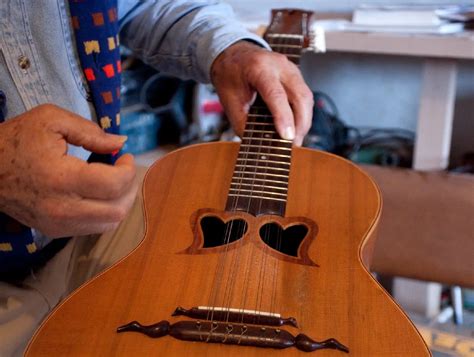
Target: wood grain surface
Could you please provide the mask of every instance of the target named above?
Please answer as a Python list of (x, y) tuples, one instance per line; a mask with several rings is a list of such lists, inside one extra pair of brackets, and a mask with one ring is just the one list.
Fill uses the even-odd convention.
[[(306, 353), (294, 349), (272, 350), (241, 346), (179, 341), (169, 336), (154, 339), (135, 333), (116, 334), (116, 328), (133, 320), (149, 325), (165, 319), (171, 322), (190, 319), (170, 316), (177, 306), (190, 307), (202, 305), (227, 306), (280, 313), (283, 317), (292, 316), (298, 320), (299, 328), (285, 327), (291, 334), (304, 333), (318, 341), (333, 337), (349, 347), (351, 356), (428, 356), (429, 352), (418, 332), (399, 307), (377, 283), (363, 266), (362, 257), (368, 262), (370, 254), (361, 250), (372, 245), (373, 233), (380, 213), (381, 201), (377, 188), (370, 178), (353, 164), (330, 154), (299, 148), (293, 150), (286, 217), (306, 217), (317, 224), (317, 233), (308, 249), (308, 255), (318, 266), (291, 263), (248, 243), (236, 249), (210, 254), (182, 254), (195, 240), (190, 219), (200, 209), (224, 210), (238, 148), (237, 143), (213, 143), (185, 148), (169, 154), (150, 168), (145, 179), (144, 188), (146, 233), (141, 245), (126, 258), (77, 290), (54, 310), (37, 331), (25, 353), (29, 356), (153, 356), (225, 356), (302, 355)], [(343, 356), (342, 351), (322, 350), (311, 353), (317, 356)]]

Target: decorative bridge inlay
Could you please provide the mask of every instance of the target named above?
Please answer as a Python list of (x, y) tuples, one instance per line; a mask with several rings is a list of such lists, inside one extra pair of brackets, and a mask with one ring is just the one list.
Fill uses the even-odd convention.
[(293, 346), (299, 350), (306, 352), (311, 352), (323, 349), (333, 349), (348, 353), (348, 348), (335, 339), (331, 338), (321, 342), (315, 341), (303, 334), (299, 334), (294, 336), (286, 330), (261, 326), (254, 326), (242, 324), (233, 324), (217, 322), (185, 321), (179, 321), (173, 324), (164, 320), (156, 324), (145, 326), (136, 321), (131, 322), (118, 328), (116, 332), (138, 332), (153, 338), (157, 338), (169, 335), (177, 339), (187, 341), (225, 344), (280, 349), (288, 348)]
[(178, 306), (171, 316), (185, 316), (197, 319), (197, 321), (179, 321), (172, 324), (168, 321), (164, 320), (152, 325), (143, 325), (135, 320), (117, 328), (117, 333), (130, 332), (137, 332), (153, 338), (158, 338), (168, 335), (180, 340), (209, 343), (216, 343), (267, 348), (282, 349), (293, 347), (305, 352), (310, 352), (323, 349), (333, 349), (348, 353), (348, 348), (335, 339), (331, 338), (320, 342), (314, 340), (304, 334), (293, 335), (287, 331), (274, 326), (290, 325), (297, 327), (296, 319), (292, 318), (281, 318), (278, 314), (264, 313), (246, 310), (205, 307), (194, 307), (188, 310)]

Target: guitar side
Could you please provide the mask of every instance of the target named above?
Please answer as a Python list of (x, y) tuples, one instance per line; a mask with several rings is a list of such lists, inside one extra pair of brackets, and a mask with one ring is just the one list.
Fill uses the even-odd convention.
[[(215, 278), (224, 253), (229, 264), (223, 266), (221, 291), (232, 291), (229, 298), (222, 292), (222, 302), (240, 308), (245, 300), (244, 308), (268, 311), (270, 306), (284, 316), (295, 316), (299, 327), (284, 327), (294, 334), (301, 332), (320, 340), (333, 337), (347, 345), (352, 356), (426, 356), (430, 354), (420, 335), (404, 313), (372, 277), (364, 265), (368, 263), (375, 230), (380, 213), (381, 201), (377, 188), (370, 178), (352, 163), (330, 154), (299, 148), (293, 150), (286, 217), (305, 217), (315, 222), (319, 228), (306, 253), (316, 265), (297, 264), (272, 254), (267, 250), (256, 249), (250, 243), (225, 252), (210, 252), (206, 254), (183, 253), (195, 240), (190, 218), (201, 209), (223, 210), (238, 148), (236, 143), (213, 143), (184, 148), (168, 155), (154, 165), (147, 174), (144, 185), (146, 232), (143, 242), (125, 258), (77, 290), (57, 307), (38, 329), (26, 351), (28, 356), (65, 355), (185, 355), (261, 355), (269, 350), (243, 346), (179, 341), (168, 336), (154, 339), (135, 333), (116, 334), (117, 327), (135, 319), (149, 325), (162, 320), (178, 321), (184, 318), (170, 316), (177, 306), (189, 307), (209, 304), (215, 284)], [(278, 355), (301, 355), (305, 353), (295, 349), (271, 350)], [(242, 271), (252, 271), (239, 279), (232, 275), (232, 266), (242, 266)], [(334, 349), (312, 352), (319, 356), (337, 356), (343, 353)]]

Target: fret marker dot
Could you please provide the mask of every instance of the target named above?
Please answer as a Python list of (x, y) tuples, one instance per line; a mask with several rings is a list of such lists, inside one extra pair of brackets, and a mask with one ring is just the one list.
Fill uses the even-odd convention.
[(265, 134), (264, 137), (266, 138), (270, 138), (270, 134)]
[(267, 156), (263, 155), (261, 157), (262, 160), (266, 160), (267, 158)]

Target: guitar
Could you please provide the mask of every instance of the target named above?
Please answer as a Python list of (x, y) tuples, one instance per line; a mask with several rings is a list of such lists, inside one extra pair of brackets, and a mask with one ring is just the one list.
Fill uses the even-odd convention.
[[(292, 146), (291, 142), (280, 138), (276, 132), (271, 113), (258, 96), (250, 111), (241, 143), (215, 143), (195, 145), (178, 150), (162, 158), (149, 169), (144, 182), (145, 237), (139, 246), (124, 259), (78, 289), (57, 307), (38, 329), (25, 352), (27, 356), (114, 355), (195, 355), (256, 356), (271, 352), (277, 355), (296, 355), (314, 351), (319, 356), (341, 356), (347, 353), (354, 356), (426, 356), (430, 354), (420, 335), (402, 310), (379, 285), (368, 271), (376, 226), (380, 215), (381, 199), (376, 185), (360, 168), (341, 158), (327, 153)], [(295, 10), (273, 10), (271, 24), (264, 36), (275, 51), (286, 54), (291, 61), (298, 63), (303, 50), (310, 46), (310, 12)]]

